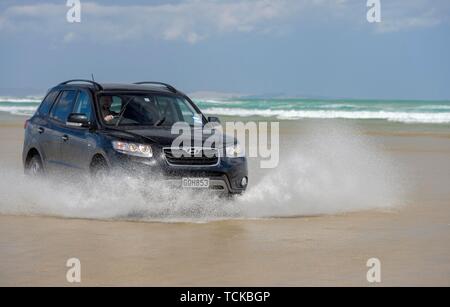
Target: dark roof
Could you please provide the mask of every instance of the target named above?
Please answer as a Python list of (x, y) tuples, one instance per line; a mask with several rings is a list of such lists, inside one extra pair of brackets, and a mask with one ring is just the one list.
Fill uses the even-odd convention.
[[(152, 91), (168, 93), (174, 93), (174, 91), (167, 87), (163, 85), (149, 84), (138, 84), (116, 83), (101, 83), (97, 83), (102, 87), (104, 91)], [(75, 81), (67, 84), (59, 84), (59, 86), (75, 86), (84, 88), (88, 88), (94, 90), (99, 90), (94, 84), (82, 82)], [(177, 91), (178, 93), (182, 92)]]
[(107, 91), (117, 91), (121, 90), (140, 91), (146, 91), (150, 90), (155, 91), (160, 91), (174, 93), (166, 87), (161, 85), (144, 85), (130, 84), (108, 83), (100, 83), (104, 90)]

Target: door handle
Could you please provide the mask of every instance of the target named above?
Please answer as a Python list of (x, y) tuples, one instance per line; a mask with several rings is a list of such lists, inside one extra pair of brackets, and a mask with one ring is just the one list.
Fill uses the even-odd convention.
[(44, 128), (40, 127), (37, 129), (37, 130), (39, 134), (42, 134), (44, 132)]
[(69, 138), (67, 135), (63, 135), (62, 138), (62, 139), (65, 143)]

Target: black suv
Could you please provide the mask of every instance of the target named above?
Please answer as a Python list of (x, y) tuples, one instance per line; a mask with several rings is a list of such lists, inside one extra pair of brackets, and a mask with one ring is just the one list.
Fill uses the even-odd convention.
[[(226, 136), (217, 129), (205, 133), (203, 127), (214, 124), (220, 126), (218, 118), (212, 117), (205, 117), (191, 99), (170, 85), (158, 82), (141, 82), (133, 84), (102, 84), (87, 80), (69, 80), (58, 85), (49, 91), (36, 112), (25, 124), (25, 137), (23, 151), (23, 161), (25, 172), (31, 175), (45, 175), (57, 170), (79, 171), (93, 175), (104, 174), (116, 169), (138, 174), (159, 175), (173, 185), (185, 188), (207, 188), (231, 194), (239, 194), (245, 191), (248, 182), (247, 160), (235, 138)], [(190, 139), (174, 147), (174, 141), (182, 139), (182, 129), (175, 134), (172, 128), (178, 122), (190, 128)], [(206, 147), (204, 141), (214, 133), (219, 133), (222, 141)], [(200, 146), (186, 146), (185, 144), (198, 144), (193, 136), (201, 138)]]

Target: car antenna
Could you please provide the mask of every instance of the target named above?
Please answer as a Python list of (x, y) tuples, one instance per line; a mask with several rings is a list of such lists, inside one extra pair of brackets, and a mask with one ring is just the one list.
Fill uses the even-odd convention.
[(92, 81), (94, 81), (95, 83), (94, 74), (92, 72), (91, 75)]

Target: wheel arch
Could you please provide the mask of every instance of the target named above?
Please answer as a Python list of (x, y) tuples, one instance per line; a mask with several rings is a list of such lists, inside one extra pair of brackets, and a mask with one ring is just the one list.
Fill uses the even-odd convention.
[(109, 163), (105, 155), (101, 153), (95, 153), (92, 157), (89, 166), (90, 171), (91, 171), (97, 166), (100, 164), (102, 164), (109, 167)]
[(31, 161), (32, 157), (35, 157), (33, 156), (38, 155), (41, 160), (42, 164), (43, 162), (43, 158), (41, 154), (37, 148), (33, 147), (31, 147), (28, 151), (24, 161), (24, 166), (27, 167), (29, 162)]

